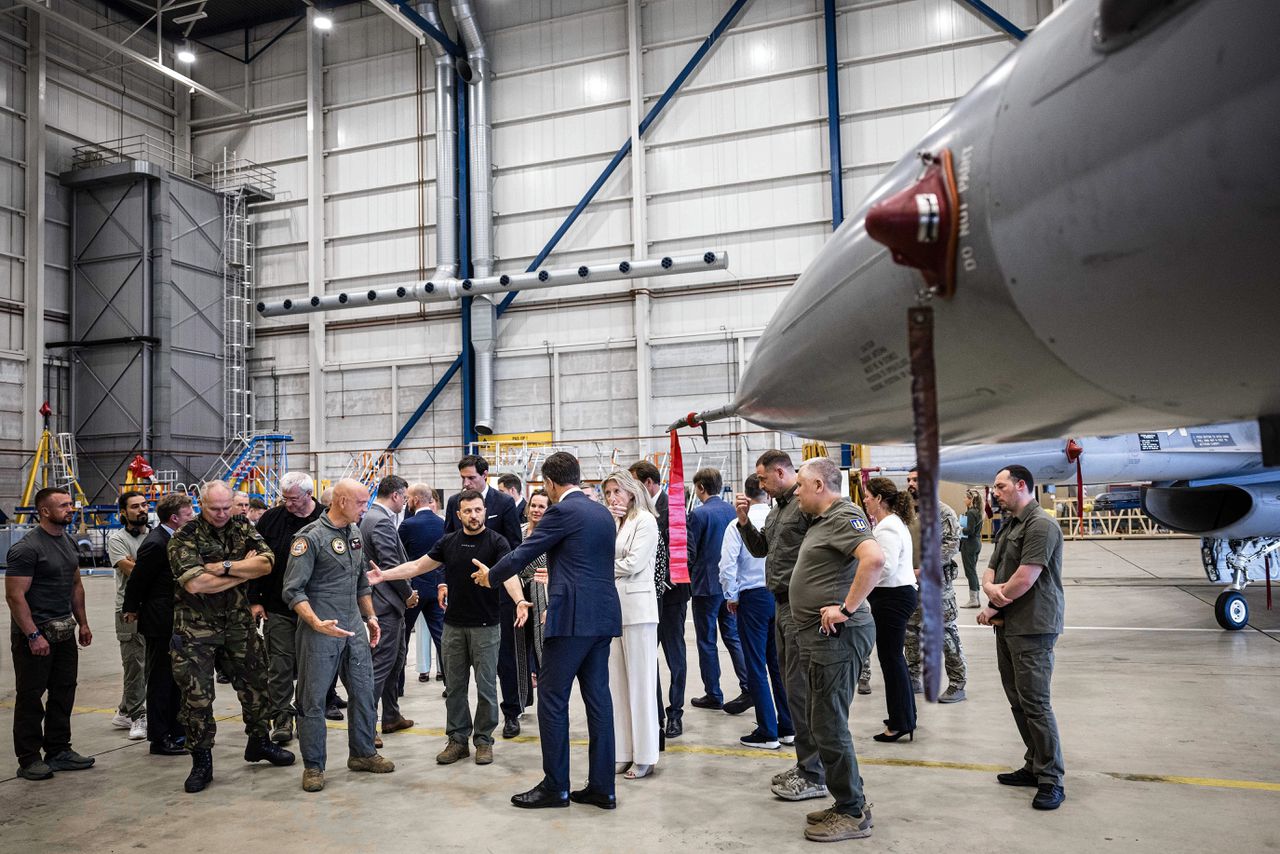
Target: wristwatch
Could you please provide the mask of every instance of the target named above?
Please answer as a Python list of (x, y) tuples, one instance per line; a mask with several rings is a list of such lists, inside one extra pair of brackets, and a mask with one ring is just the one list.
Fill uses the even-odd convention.
[(31, 642), (36, 640), (42, 637), (42, 633), (38, 630), (34, 631), (26, 636), (28, 641)]
[(847, 618), (852, 618), (853, 613), (847, 610), (843, 603), (839, 607), (840, 612)]
[(230, 575), (232, 565), (232, 561), (228, 560), (224, 560), (222, 563), (222, 577), (226, 577)]

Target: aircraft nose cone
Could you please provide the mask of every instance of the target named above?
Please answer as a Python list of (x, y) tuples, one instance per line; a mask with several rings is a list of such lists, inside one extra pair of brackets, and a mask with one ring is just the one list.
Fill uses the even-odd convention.
[(955, 181), (950, 150), (945, 150), (938, 156), (924, 155), (927, 168), (919, 181), (872, 206), (865, 217), (865, 230), (870, 237), (889, 248), (896, 263), (920, 270), (929, 286), (944, 296), (950, 296), (954, 289), (956, 244), (958, 223)]

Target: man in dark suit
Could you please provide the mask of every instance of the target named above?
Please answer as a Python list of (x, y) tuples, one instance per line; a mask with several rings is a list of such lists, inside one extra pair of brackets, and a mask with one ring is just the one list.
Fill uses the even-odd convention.
[[(384, 641), (372, 649), (372, 661), (375, 698), (381, 702), (382, 736), (411, 728), (415, 722), (402, 716), (399, 707), (396, 674), (403, 671), (407, 652), (403, 625), (405, 610), (417, 604), (418, 597), (407, 581), (395, 581), (373, 588), (372, 599)], [(404, 549), (397, 532), (396, 518), (406, 505), (408, 483), (398, 475), (389, 475), (382, 478), (378, 485), (374, 502), (359, 523), (360, 537), (366, 560), (371, 560), (380, 566), (395, 566), (405, 561)], [(375, 739), (375, 747), (380, 746), (380, 739)]]
[[(442, 641), (445, 611), (439, 606), (437, 594), (438, 585), (444, 583), (443, 569), (437, 569), (411, 579), (410, 583), (419, 596), (418, 605), (406, 611), (405, 618), (406, 637), (413, 632), (419, 612), (423, 617), (430, 637), (418, 646), (419, 681), (426, 682), (430, 677), (430, 651), (434, 643), (437, 678), (443, 679)], [(444, 534), (444, 520), (435, 512), (438, 508), (434, 491), (426, 483), (412, 483), (408, 489), (408, 511), (398, 530), (407, 560), (414, 561), (428, 553)]]
[[(691, 584), (686, 583), (673, 583), (670, 589), (660, 592), (658, 638), (670, 675), (669, 693), (665, 705), (660, 680), (657, 699), (659, 722), (665, 738), (678, 738), (683, 732), (682, 722), (686, 685), (687, 663), (687, 648), (685, 634), (687, 611), (691, 596)], [(661, 473), (653, 463), (647, 460), (641, 460), (631, 465), (629, 471), (646, 489), (655, 502), (661, 539), (660, 548), (666, 552), (669, 566), (669, 509), (667, 492), (663, 489)]]
[[(499, 601), (501, 632), (499, 652), (498, 675), (501, 694), (501, 709), (504, 717), (503, 738), (512, 738), (520, 734), (520, 717), (524, 711), (515, 656), (515, 604), (504, 590), (499, 590)], [(465, 455), (458, 464), (462, 490), (476, 490), (483, 496), (486, 508), (486, 527), (503, 536), (512, 549), (522, 541), (522, 531), (514, 500), (499, 489), (490, 488), (486, 478), (489, 467), (486, 459), (477, 455)], [(447, 504), (445, 516), (445, 535), (461, 528), (458, 512), (458, 493), (451, 496)], [(528, 697), (532, 696), (532, 684), (526, 681), (524, 695)], [(527, 666), (525, 672), (533, 672)]]
[[(687, 526), (688, 538), (688, 564), (691, 578), (693, 619), (701, 673), (705, 695), (689, 701), (694, 707), (710, 709), (721, 709), (730, 714), (740, 714), (754, 705), (747, 686), (746, 669), (737, 627), (736, 616), (728, 610), (719, 579), (719, 562), (725, 531), (736, 518), (736, 510), (719, 496), (723, 485), (721, 473), (715, 468), (702, 468), (693, 477), (695, 495), (703, 503), (689, 513)], [(729, 654), (741, 690), (738, 697), (725, 703), (720, 686), (721, 667), (717, 645), (717, 629)]]
[(173, 678), (170, 651), (173, 628), (174, 583), (167, 552), (168, 542), (173, 534), (195, 517), (190, 497), (180, 493), (169, 493), (157, 501), (156, 512), (161, 524), (148, 533), (139, 549), (136, 563), (126, 585), (121, 617), (128, 622), (136, 622), (145, 642), (147, 684), (146, 701), (150, 753), (160, 755), (181, 755), (185, 753), (183, 730), (178, 722), (179, 693)]
[(527, 502), (523, 494), (523, 485), (519, 476), (511, 473), (503, 473), (498, 480), (499, 490), (511, 497), (516, 504), (517, 519), (522, 523), (526, 521), (526, 510)]
[[(479, 563), (474, 579), (483, 586), (500, 585), (545, 552), (548, 562), (548, 600), (543, 662), (539, 673), (538, 718), (543, 757), (544, 779), (531, 790), (512, 796), (513, 805), (523, 808), (567, 807), (570, 801), (611, 809), (615, 808), (614, 779), (615, 748), (608, 666), (611, 638), (621, 637), (621, 611), (614, 579), (615, 520), (608, 509), (584, 496), (579, 487), (581, 477), (578, 459), (559, 451), (547, 457), (542, 467), (545, 488), (553, 502), (530, 538), (490, 569)], [(587, 710), (590, 764), (587, 788), (569, 792), (568, 700), (575, 677)]]

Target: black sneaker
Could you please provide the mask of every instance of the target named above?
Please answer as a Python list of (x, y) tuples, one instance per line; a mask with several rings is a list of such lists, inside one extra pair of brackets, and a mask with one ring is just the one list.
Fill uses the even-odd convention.
[(1029, 787), (1035, 787), (1039, 786), (1038, 779), (1034, 774), (1024, 767), (1013, 772), (997, 774), (997, 781), (1003, 785)]
[(42, 759), (37, 759), (27, 765), (19, 767), (17, 772), (18, 776), (31, 781), (36, 781), (50, 779), (54, 776), (54, 772)]
[(1065, 799), (1065, 791), (1063, 787), (1055, 784), (1039, 784), (1037, 793), (1033, 799), (1032, 806), (1038, 810), (1056, 810)]
[(708, 695), (691, 699), (689, 704), (698, 708), (717, 710), (723, 709), (723, 702)]
[(95, 758), (83, 756), (68, 748), (46, 758), (45, 763), (53, 772), (85, 770), (95, 765)]
[(773, 750), (779, 749), (780, 745), (780, 741), (776, 738), (772, 738), (765, 734), (754, 732), (740, 738), (740, 743), (746, 747)]
[(723, 709), (727, 714), (734, 715), (740, 714), (754, 707), (754, 701), (749, 694), (743, 693), (736, 698), (723, 704)]

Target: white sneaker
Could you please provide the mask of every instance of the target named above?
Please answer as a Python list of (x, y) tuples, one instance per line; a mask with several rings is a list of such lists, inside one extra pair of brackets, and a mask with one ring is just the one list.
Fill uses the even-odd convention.
[(128, 738), (131, 740), (141, 740), (147, 738), (147, 720), (145, 715), (131, 722)]
[(121, 729), (129, 729), (132, 727), (132, 723), (131, 719), (122, 713), (117, 712), (111, 721), (112, 726)]

